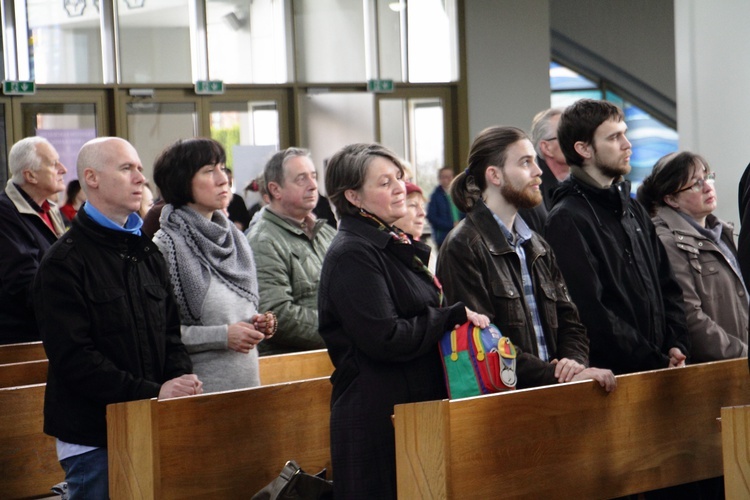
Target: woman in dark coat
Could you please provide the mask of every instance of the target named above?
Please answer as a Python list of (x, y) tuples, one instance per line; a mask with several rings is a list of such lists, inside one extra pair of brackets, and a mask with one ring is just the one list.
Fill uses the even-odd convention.
[(441, 285), (427, 267), (429, 247), (413, 240), (391, 224), (406, 214), (406, 190), (402, 180), (403, 166), (394, 153), (377, 144), (354, 144), (344, 148), (331, 157), (326, 174), (327, 193), (340, 218), (338, 233), (329, 249), (324, 262), (319, 289), (319, 328), (334, 365), (330, 435), (335, 498), (396, 498), (394, 429), (391, 421), (394, 405), (446, 398), (446, 392), (437, 343), (444, 332), (469, 319), (481, 327), (489, 325), (489, 318), (466, 309), (462, 302), (445, 308)]

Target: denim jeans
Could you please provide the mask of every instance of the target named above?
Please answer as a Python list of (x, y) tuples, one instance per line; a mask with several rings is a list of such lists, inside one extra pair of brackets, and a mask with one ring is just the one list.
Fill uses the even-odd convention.
[(108, 468), (107, 447), (102, 447), (83, 454), (66, 458), (60, 462), (66, 476), (65, 479), (68, 485), (68, 500), (105, 500), (109, 499), (108, 490)]

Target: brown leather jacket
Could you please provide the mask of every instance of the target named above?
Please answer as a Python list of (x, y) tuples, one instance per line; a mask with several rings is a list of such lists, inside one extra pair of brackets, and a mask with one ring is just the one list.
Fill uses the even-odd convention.
[[(660, 207), (653, 219), (657, 233), (665, 248), (676, 278), (682, 289), (688, 329), (691, 342), (691, 362), (702, 362), (743, 357), (748, 355), (748, 303), (747, 294), (741, 277), (732, 267), (717, 245), (710, 239), (702, 234), (677, 212), (669, 207)], [(722, 222), (722, 240), (736, 255), (731, 226)], [(707, 226), (715, 226), (718, 220), (714, 215), (708, 215)]]
[[(441, 247), (438, 259), (437, 273), (442, 283), (449, 303), (462, 301), (468, 308), (487, 315), (505, 336), (509, 337), (520, 351), (517, 367), (519, 388), (555, 384), (554, 365), (539, 359), (536, 339), (530, 312), (524, 299), (519, 257), (508, 243), (493, 215), (483, 202), (479, 201), (470, 213), (448, 236)], [(577, 309), (568, 296), (567, 289), (549, 245), (534, 232), (532, 238), (523, 244), (550, 359), (570, 358), (588, 366), (588, 340), (585, 327), (580, 321)]]

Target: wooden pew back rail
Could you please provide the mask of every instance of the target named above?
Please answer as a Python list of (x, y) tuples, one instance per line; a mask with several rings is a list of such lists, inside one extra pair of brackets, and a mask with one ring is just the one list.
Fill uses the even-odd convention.
[(722, 475), (720, 426), (716, 423), (722, 407), (750, 403), (750, 380), (746, 358), (672, 369), (619, 376), (617, 390), (608, 394), (591, 381), (510, 392), (455, 401), (441, 401), (396, 406), (395, 414), (398, 484), (399, 498), (429, 498), (456, 499), (469, 497), (484, 498), (607, 498), (627, 495)]
[(112, 499), (211, 498), (230, 498), (249, 497), (277, 476), (288, 459), (295, 459), (304, 469), (315, 470), (330, 466), (329, 426), (331, 385), (328, 377), (304, 381), (160, 401), (156, 399), (109, 405), (107, 414), (110, 477), (110, 495)]

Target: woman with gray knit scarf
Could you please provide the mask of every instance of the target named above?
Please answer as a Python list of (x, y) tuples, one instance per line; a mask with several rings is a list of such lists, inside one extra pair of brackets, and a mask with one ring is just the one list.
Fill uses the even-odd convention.
[(166, 204), (160, 218), (161, 228), (153, 238), (167, 261), (182, 326), (182, 340), (191, 356), (195, 372), (204, 384), (204, 392), (210, 392), (259, 386), (257, 344), (275, 333), (276, 319), (273, 313), (258, 314), (258, 291), (254, 258), (246, 238), (226, 216), (224, 212), (232, 198), (225, 166), (226, 155), (222, 146), (212, 139), (196, 138), (177, 141), (165, 149), (156, 160), (154, 166), (154, 179)]

